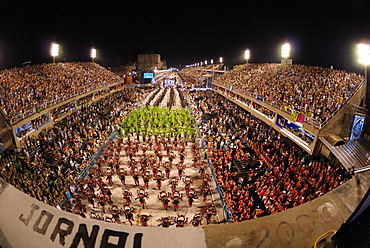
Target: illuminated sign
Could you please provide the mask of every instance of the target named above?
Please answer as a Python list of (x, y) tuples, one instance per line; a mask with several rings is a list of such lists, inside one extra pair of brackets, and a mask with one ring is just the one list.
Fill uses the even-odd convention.
[(350, 138), (350, 140), (356, 139), (360, 139), (362, 132), (364, 124), (365, 118), (365, 116), (355, 115), (354, 117), (354, 121), (352, 127)]
[(154, 73), (144, 73), (143, 76), (144, 79), (150, 79), (154, 78)]

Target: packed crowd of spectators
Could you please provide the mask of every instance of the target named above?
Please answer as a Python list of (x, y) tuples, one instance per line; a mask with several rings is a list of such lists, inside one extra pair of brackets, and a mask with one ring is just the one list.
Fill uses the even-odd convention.
[(203, 88), (207, 87), (207, 80), (214, 75), (212, 71), (216, 70), (220, 70), (224, 67), (220, 64), (209, 64), (211, 65), (197, 66), (190, 66), (183, 69), (178, 72), (179, 78), (180, 76), (181, 81), (185, 82), (189, 85), (186, 87)]
[[(243, 109), (211, 90), (185, 92), (198, 123), (205, 146), (205, 152), (211, 163), (217, 184), (222, 188), (227, 206), (234, 222), (242, 221), (283, 211), (309, 201), (332, 190), (347, 180), (340, 167), (330, 166), (326, 160), (316, 161), (294, 147), (288, 146), (278, 133)], [(126, 88), (89, 105), (89, 96), (82, 101), (82, 107), (56, 123), (54, 127), (42, 130), (37, 136), (25, 136), (21, 141), (21, 147), (17, 150), (8, 150), (0, 155), (0, 177), (24, 192), (52, 206), (57, 206), (67, 191), (73, 196), (77, 189), (74, 184), (79, 172), (88, 165), (90, 159), (103, 144), (111, 133), (118, 128), (123, 119), (144, 100), (143, 91), (135, 88)], [(288, 66), (270, 65), (245, 65), (220, 78), (223, 83), (232, 84), (241, 91), (256, 93), (271, 101), (278, 102), (290, 109), (307, 112), (322, 120), (344, 103), (362, 81), (361, 77), (343, 72), (320, 68), (294, 65)], [(19, 68), (3, 71), (0, 75), (2, 81), (0, 105), (10, 116), (19, 114), (25, 109), (34, 107), (42, 101), (53, 101), (54, 97), (63, 96), (72, 91), (83, 92), (88, 88), (114, 78), (110, 73), (104, 70), (100, 74), (98, 65), (91, 63), (59, 63), (55, 64)], [(125, 156), (131, 157), (128, 151), (137, 145), (127, 137), (128, 141), (117, 143), (113, 150), (117, 154), (109, 153), (102, 154), (105, 161), (116, 159), (120, 148), (126, 147)], [(234, 161), (251, 161), (258, 162), (257, 170), (250, 168), (247, 173), (240, 173), (235, 166)], [(148, 139), (136, 137), (142, 154), (148, 150), (150, 145)], [(166, 140), (159, 142), (156, 161), (162, 159), (158, 154), (165, 150)], [(76, 202), (71, 202), (72, 208), (81, 211), (81, 199), (71, 197)], [(166, 142), (176, 147), (175, 137), (171, 137)], [(109, 182), (109, 175), (105, 174), (100, 177), (102, 182)], [(200, 159), (198, 151), (193, 150), (197, 158), (194, 164), (202, 169), (200, 164), (195, 164)], [(24, 86), (24, 90), (15, 90)], [(179, 150), (178, 157), (182, 156)]]
[(215, 82), (223, 85), (232, 86), (237, 90), (247, 95), (251, 95), (264, 101), (284, 109), (289, 112), (297, 111), (307, 117), (323, 122), (329, 118), (334, 112), (342, 107), (345, 103), (354, 93), (359, 85), (364, 81), (364, 77), (341, 70), (303, 65), (260, 64), (249, 63), (241, 66), (217, 78)]
[[(322, 160), (317, 161), (310, 158), (303, 152), (286, 144), (280, 134), (254, 117), (243, 109), (211, 90), (194, 92), (192, 98), (202, 99), (199, 104), (194, 104), (192, 108), (200, 110), (203, 114), (213, 112), (213, 118), (201, 121), (199, 125), (206, 147), (206, 151), (213, 168), (218, 183), (223, 190), (225, 198), (234, 222), (242, 221), (283, 211), (309, 201), (332, 190), (347, 180), (344, 174), (344, 170), (339, 167), (330, 166), (326, 161)], [(251, 163), (247, 164), (247, 173), (239, 173), (233, 161), (252, 161), (258, 162), (256, 168), (248, 167)]]
[(74, 95), (81, 94), (97, 87), (120, 80), (120, 78), (96, 63), (84, 62), (75, 62), (73, 63), (57, 63), (26, 66), (19, 68), (6, 69), (0, 72), (0, 107), (8, 118), (13, 118), (26, 112), (34, 109), (39, 112), (43, 107), (43, 103), (58, 102), (69, 98)]
[(21, 147), (17, 150), (8, 150), (1, 154), (0, 163), (0, 177), (22, 191), (37, 199), (53, 206), (57, 206), (60, 200), (74, 183), (78, 174), (88, 163), (90, 159), (102, 145), (110, 134), (116, 129), (124, 116), (137, 107), (137, 103), (142, 100), (142, 91), (134, 89), (124, 89), (98, 101), (85, 106), (56, 123), (52, 128), (44, 129), (36, 136), (26, 136), (21, 141)]

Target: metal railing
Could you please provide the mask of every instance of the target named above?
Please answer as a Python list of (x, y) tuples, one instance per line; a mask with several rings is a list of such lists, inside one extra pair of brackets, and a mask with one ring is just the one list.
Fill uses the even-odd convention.
[[(205, 157), (210, 168), (213, 179), (216, 185), (216, 188), (220, 197), (222, 207), (226, 216), (226, 221), (229, 223), (233, 222), (232, 221), (232, 215), (227, 205), (224, 194), (223, 190), (220, 185), (217, 181), (217, 178), (215, 173), (211, 162), (208, 156), (207, 153)], [(202, 141), (202, 147), (205, 152), (206, 149), (205, 144), (203, 138)]]

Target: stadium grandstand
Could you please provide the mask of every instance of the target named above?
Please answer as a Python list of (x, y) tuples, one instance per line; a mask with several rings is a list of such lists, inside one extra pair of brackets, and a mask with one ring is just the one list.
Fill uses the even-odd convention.
[[(365, 108), (366, 92), (366, 85), (364, 77), (341, 70), (303, 65), (257, 64), (245, 64), (217, 78), (213, 83), (213, 89), (231, 99), (239, 105), (251, 110), (267, 123), (294, 142), (311, 155), (321, 154), (329, 158), (337, 157), (348, 171), (354, 166), (356, 170), (363, 170), (367, 165), (367, 147), (365, 143), (353, 138), (353, 124), (356, 116), (366, 117), (367, 112)], [(348, 143), (340, 148), (336, 145)]]
[[(11, 124), (17, 123), (27, 117), (57, 103), (59, 103), (66, 99), (89, 92), (98, 88), (106, 87), (108, 83), (110, 84), (122, 81), (121, 79), (95, 63), (60, 63), (56, 64), (46, 64), (3, 70), (0, 76), (2, 81), (1, 94), (1, 108), (5, 116)], [(20, 92), (16, 89), (22, 89)]]
[(31, 247), (48, 246), (92, 247), (100, 242), (101, 247), (125, 247), (127, 240), (137, 247), (270, 247), (310, 247), (323, 232), (340, 226), (354, 210), (368, 187), (367, 154), (370, 150), (361, 138), (363, 128), (352, 124), (363, 121), (367, 113), (365, 108), (366, 84), (362, 76), (340, 70), (304, 65), (246, 64), (224, 72), (221, 65), (187, 67), (178, 72), (158, 73), (161, 87), (127, 86), (121, 78), (95, 63), (76, 62), (35, 65), (1, 71), (0, 103), (1, 107), (0, 137), (3, 144), (0, 161), (0, 246), (5, 247), (20, 247), (28, 241)]

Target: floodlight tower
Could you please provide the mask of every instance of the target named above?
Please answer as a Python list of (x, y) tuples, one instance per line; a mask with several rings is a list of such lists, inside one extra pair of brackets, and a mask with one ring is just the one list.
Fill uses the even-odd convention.
[(221, 66), (221, 70), (224, 68), (223, 63), (223, 57), (220, 57), (219, 60)]
[(212, 58), (210, 61), (212, 65), (212, 79), (210, 83), (209, 88), (212, 88), (212, 83), (214, 79), (214, 61)]
[(91, 52), (90, 53), (92, 60), (93, 63), (96, 57), (97, 51), (95, 48), (91, 48)]
[(281, 60), (281, 64), (292, 64), (292, 60), (288, 58), (290, 58), (291, 47), (289, 43), (286, 43), (281, 46), (281, 55), (282, 59)]
[(250, 57), (250, 50), (248, 49), (246, 49), (244, 55), (244, 59), (245, 59), (247, 64), (248, 64)]
[(55, 59), (59, 54), (59, 44), (53, 42), (51, 45), (50, 52), (50, 54), (53, 58), (53, 63), (55, 63)]

